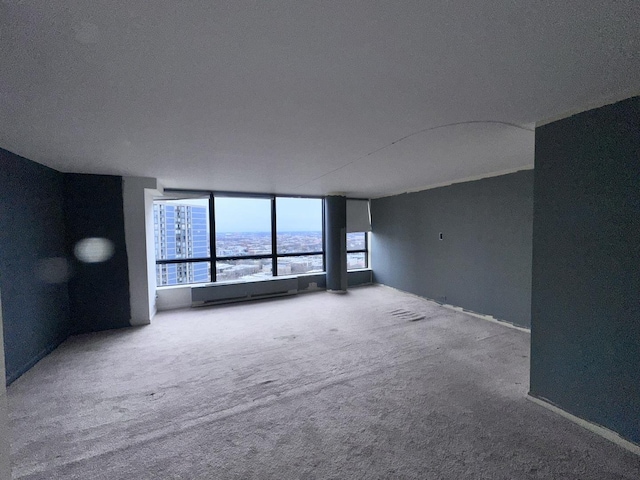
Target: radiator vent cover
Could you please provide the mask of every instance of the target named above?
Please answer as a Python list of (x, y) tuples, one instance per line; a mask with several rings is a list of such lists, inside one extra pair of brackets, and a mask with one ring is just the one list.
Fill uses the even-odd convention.
[(228, 282), (195, 286), (191, 287), (192, 307), (199, 306), (210, 305), (255, 299), (297, 294), (298, 292), (298, 282), (297, 277), (282, 277), (278, 278), (268, 279), (249, 282)]

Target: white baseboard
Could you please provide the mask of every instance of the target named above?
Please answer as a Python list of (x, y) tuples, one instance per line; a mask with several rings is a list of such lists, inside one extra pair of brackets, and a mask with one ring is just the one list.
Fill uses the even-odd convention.
[(514, 329), (531, 334), (530, 328), (521, 327), (505, 320), (497, 319), (492, 316), (478, 313), (453, 305), (441, 303), (429, 298), (425, 297), (380, 283), (374, 283), (374, 285), (382, 286), (388, 288), (413, 296), (421, 300), (430, 302), (447, 309), (455, 311), (479, 318), (484, 320)]
[(446, 304), (442, 304), (434, 302), (445, 308), (463, 313), (469, 315), (494, 323), (510, 328), (518, 330), (527, 333), (531, 333), (530, 329), (523, 327), (518, 326), (510, 322), (504, 320), (498, 319), (492, 316), (478, 313), (459, 307), (452, 305)]
[(640, 446), (621, 437), (618, 433), (596, 424), (590, 422), (574, 415), (542, 399), (530, 395), (527, 395), (527, 399), (559, 415), (584, 428), (602, 437), (635, 454), (640, 456)]
[(151, 324), (150, 319), (131, 318), (130, 321), (130, 325), (135, 327), (136, 326), (142, 326)]
[[(11, 432), (9, 418), (7, 397), (4, 388), (4, 375), (2, 378), (2, 388), (0, 388), (0, 480), (11, 480), (10, 441)], [(2, 332), (0, 330), (0, 337)]]

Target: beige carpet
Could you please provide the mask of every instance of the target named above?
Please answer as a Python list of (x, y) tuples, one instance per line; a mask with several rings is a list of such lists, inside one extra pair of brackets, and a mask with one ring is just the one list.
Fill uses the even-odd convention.
[(14, 433), (12, 453), (15, 478), (42, 479), (401, 479), (640, 479), (640, 458), (527, 400), (529, 334), (456, 312), (382, 286), (359, 287), (342, 296), (322, 292), (266, 301), (158, 314), (151, 326), (72, 337), (9, 388), (10, 415)]

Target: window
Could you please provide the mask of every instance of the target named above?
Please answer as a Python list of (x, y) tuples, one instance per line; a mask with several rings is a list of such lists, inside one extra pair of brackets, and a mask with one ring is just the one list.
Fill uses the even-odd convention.
[(273, 199), (265, 198), (215, 197), (215, 225), (216, 281), (235, 280), (247, 280), (264, 278), (272, 276), (272, 252), (273, 248), (272, 235), (271, 204)]
[(352, 270), (366, 268), (368, 267), (368, 232), (371, 231), (371, 225), (369, 207), (369, 201), (361, 199), (347, 199), (347, 270)]
[(260, 258), (230, 259), (216, 260), (216, 281), (240, 280), (245, 281), (255, 280), (267, 278), (272, 276), (272, 260), (270, 254), (268, 257)]
[(324, 271), (323, 238), (323, 199), (311, 198), (299, 198), (277, 197), (276, 202), (276, 221), (277, 275), (299, 274)]
[(368, 237), (367, 232), (356, 232), (352, 233), (347, 233), (347, 269), (350, 270), (367, 268), (368, 264)]
[(299, 274), (324, 271), (323, 224), (323, 201), (319, 198), (298, 198), (266, 196), (233, 196), (210, 193), (207, 197), (199, 196), (158, 200), (154, 202), (154, 221), (157, 286), (236, 280), (245, 281), (266, 278), (279, 275)]
[(187, 198), (183, 199), (160, 200), (153, 203), (156, 263), (156, 280), (158, 286), (194, 283), (209, 282), (211, 277), (210, 273), (209, 210), (209, 198)]

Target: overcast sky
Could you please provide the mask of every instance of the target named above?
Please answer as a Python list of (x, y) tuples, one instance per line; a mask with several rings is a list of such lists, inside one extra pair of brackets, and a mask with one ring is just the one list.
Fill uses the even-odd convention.
[[(271, 208), (269, 199), (249, 198), (215, 197), (216, 233), (237, 232), (269, 232), (271, 227), (271, 219), (270, 214)], [(277, 208), (276, 216), (278, 232), (295, 231), (322, 231), (322, 199), (277, 198), (276, 202)], [(184, 204), (208, 206), (208, 199), (186, 199), (167, 202), (174, 204)]]

